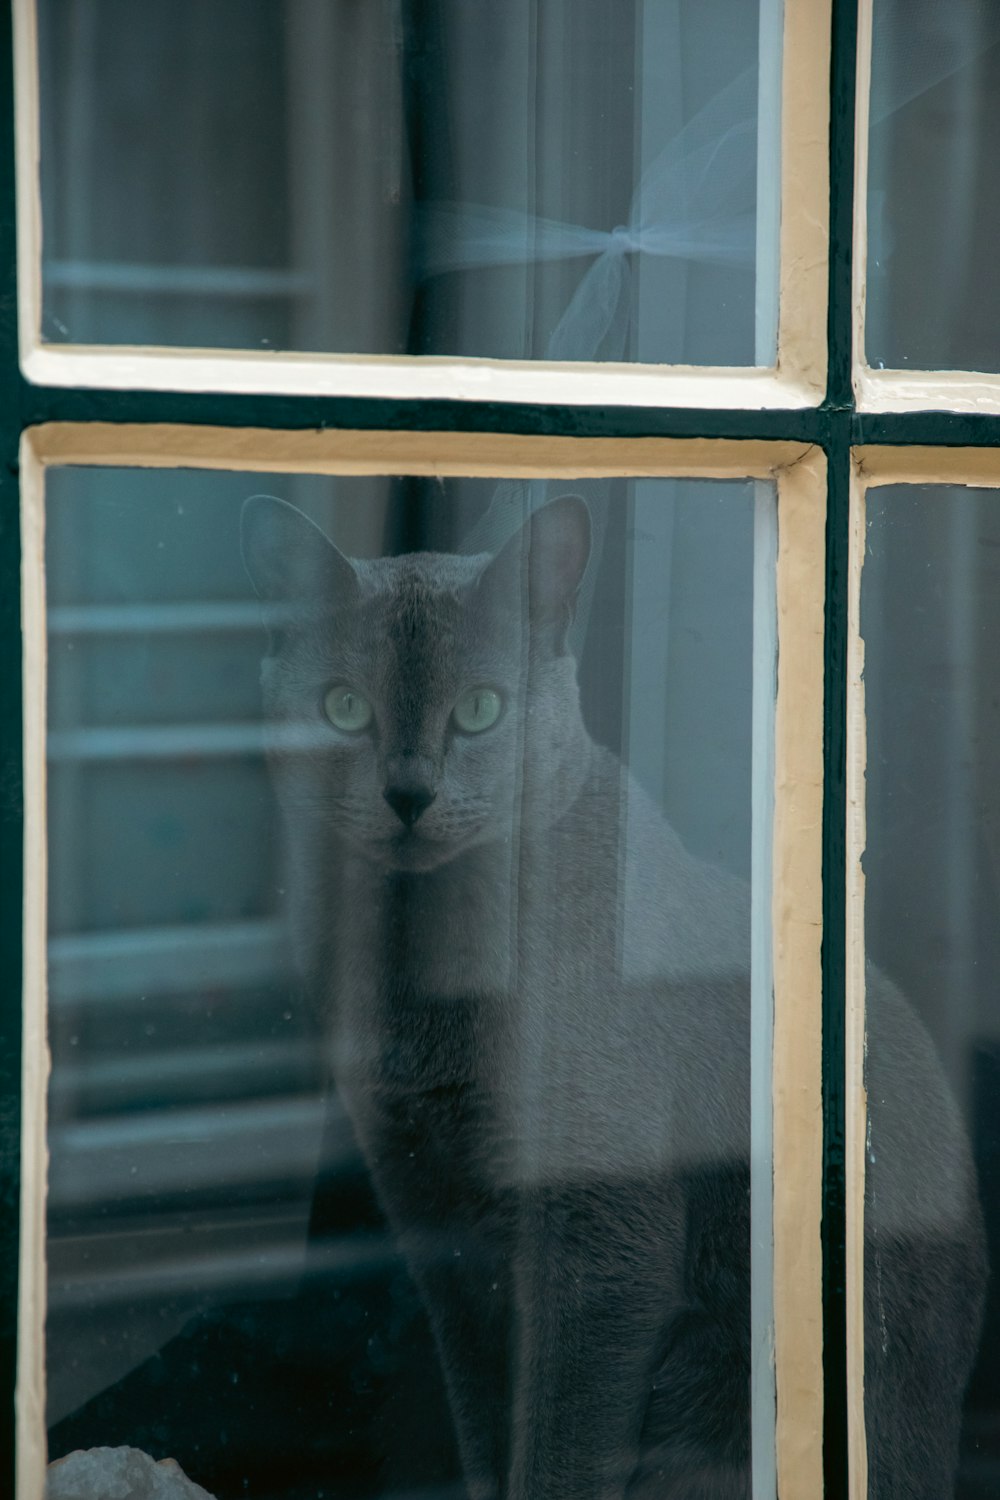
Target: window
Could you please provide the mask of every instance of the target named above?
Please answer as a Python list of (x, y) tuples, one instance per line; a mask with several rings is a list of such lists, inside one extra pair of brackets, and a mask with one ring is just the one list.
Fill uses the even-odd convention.
[[(376, 0), (183, 0), (13, 0), (1, 47), (17, 88), (3, 141), (3, 502), (4, 992), (2, 1060), (8, 1202), (3, 1464), (16, 1500), (41, 1500), (47, 1459), (100, 1446), (171, 1457), (215, 1495), (519, 1493), (751, 1482), (755, 1499), (990, 1491), (998, 1409), (983, 1280), (995, 1213), (993, 536), (1000, 404), (990, 350), (995, 24), (977, 5), (705, 0)], [(729, 1413), (721, 1427), (675, 1397), (680, 1369)]]

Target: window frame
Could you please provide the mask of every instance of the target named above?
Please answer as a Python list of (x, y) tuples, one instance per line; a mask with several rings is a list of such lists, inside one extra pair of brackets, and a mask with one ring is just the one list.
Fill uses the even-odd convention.
[[(29, 1467), (39, 1455), (15, 1450), (18, 1306), (26, 1342), (42, 1316), (30, 1270), (19, 1299), (19, 1266), (39, 1266), (40, 1195), (30, 1189), (45, 1160), (35, 1104), (44, 1082), (44, 1038), (20, 996), (43, 985), (36, 896), (44, 887), (44, 843), (35, 834), (44, 804), (44, 654), (39, 485), (44, 463), (105, 461), (255, 467), (265, 452), (270, 466), (340, 464), (475, 465), (585, 472), (663, 472), (667, 454), (706, 475), (728, 444), (739, 450), (741, 475), (756, 444), (798, 444), (803, 501), (779, 546), (779, 626), (784, 660), (817, 694), (810, 728), (797, 741), (793, 791), (806, 789), (802, 806), (783, 788), (776, 800), (776, 851), (802, 822), (802, 808), (822, 809), (808, 858), (821, 925), (796, 937), (819, 946), (823, 1006), (808, 1013), (817, 1078), (802, 1085), (793, 1013), (777, 1009), (775, 1027), (775, 1263), (808, 1326), (804, 1340), (778, 1330), (778, 1481), (781, 1500), (864, 1496), (860, 1216), (863, 1210), (863, 972), (858, 990), (863, 725), (857, 608), (860, 498), (867, 473), (904, 483), (909, 463), (935, 465), (954, 482), (1000, 483), (1000, 381), (966, 372), (871, 372), (863, 364), (865, 100), (872, 0), (786, 0), (782, 97), (782, 201), (798, 211), (782, 216), (782, 293), (777, 371), (501, 364), (488, 361), (425, 361), (38, 348), (35, 332), (39, 302), (36, 98), (31, 0), (0, 7), (0, 72), (8, 81), (0, 127), (0, 569), (23, 586), (0, 591), (0, 987), (0, 1156), (4, 1183), (0, 1310), (0, 1490), (33, 1500)], [(30, 1371), (20, 1394), (22, 1421), (41, 1421)], [(816, 1224), (815, 1255), (805, 1274), (799, 1252), (803, 1221)], [(797, 706), (778, 690), (778, 742)], [(775, 929), (775, 963), (792, 962), (781, 923)], [(775, 988), (792, 995), (794, 969)], [(800, 239), (794, 222), (809, 218), (812, 228)], [(789, 878), (776, 856), (774, 880)]]
[(845, 1081), (846, 1257), (848, 1380), (848, 1424), (851, 1437), (850, 1466), (851, 1500), (866, 1495), (867, 1473), (864, 1410), (864, 1188), (867, 1153), (867, 1098), (865, 1086), (866, 1020), (865, 886), (867, 725), (866, 721), (865, 648), (861, 627), (863, 574), (867, 542), (867, 496), (870, 489), (887, 486), (953, 486), (1000, 491), (1000, 457), (991, 446), (934, 446), (915, 439), (912, 444), (866, 442), (852, 447), (849, 504), (846, 741)]
[(826, 137), (828, 124), (826, 36), (829, 0), (810, 0), (783, 8), (783, 0), (761, 0), (761, 33), (780, 32), (780, 203), (795, 203), (802, 212), (778, 215), (778, 268), (775, 366), (728, 367), (400, 356), (365, 356), (200, 349), (48, 344), (41, 337), (42, 313), (40, 155), (37, 24), (34, 0), (12, 0), (18, 162), (17, 223), (19, 264), (29, 269), (20, 286), (18, 314), (22, 370), (38, 386), (119, 390), (233, 392), (254, 395), (349, 397), (390, 400), (529, 401), (552, 406), (600, 404), (625, 407), (681, 408), (700, 405), (738, 410), (813, 406), (823, 398), (827, 345), (814, 311), (824, 299), (827, 273)]
[[(821, 1038), (820, 1033), (820, 893), (818, 831), (821, 822), (822, 596), (825, 460), (821, 450), (800, 443), (659, 438), (626, 441), (535, 435), (324, 429), (310, 433), (181, 425), (56, 422), (31, 427), (22, 436), (20, 465), (23, 553), (25, 837), (22, 1157), (26, 1168), (22, 1200), (20, 1334), (22, 1352), (18, 1374), (18, 1500), (41, 1500), (45, 1460), (44, 1395), (45, 1199), (38, 1187), (46, 1159), (47, 1011), (46, 735), (45, 471), (55, 465), (220, 469), (250, 473), (409, 474), (561, 478), (637, 477), (770, 480), (775, 484), (778, 550), (774, 580), (777, 630), (777, 689), (774, 712), (774, 786), (789, 793), (773, 800), (771, 889), (763, 898), (772, 915), (774, 1046), (763, 1082), (769, 1099), (775, 1168), (770, 1216), (774, 1249), (771, 1290), (778, 1383), (774, 1457), (783, 1495), (814, 1495), (821, 1480), (818, 1448), (801, 1444), (801, 1433), (816, 1430), (822, 1417), (819, 1203)], [(802, 1220), (816, 1225), (815, 1239), (802, 1244)], [(796, 892), (793, 902), (778, 897), (784, 889)]]
[[(855, 161), (856, 191), (853, 233), (853, 272), (854, 294), (853, 327), (854, 397), (859, 409), (871, 413), (911, 413), (916, 419), (939, 409), (963, 415), (976, 413), (1000, 414), (1000, 372), (981, 372), (963, 369), (924, 370), (913, 368), (882, 368), (869, 365), (866, 349), (866, 291), (868, 252), (868, 150), (873, 20), (876, 0), (857, 0), (858, 9), (856, 142)], [(870, 443), (880, 441), (872, 432), (867, 439)]]

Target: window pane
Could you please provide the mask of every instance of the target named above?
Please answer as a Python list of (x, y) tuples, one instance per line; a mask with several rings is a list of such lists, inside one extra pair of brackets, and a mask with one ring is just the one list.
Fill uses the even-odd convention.
[(873, 368), (1000, 370), (1000, 292), (995, 269), (996, 244), (1000, 230), (1000, 201), (996, 192), (996, 162), (1000, 153), (1000, 9), (988, 0), (875, 0), (871, 106), (866, 353)]
[[(121, 0), (38, 0), (41, 66), (44, 338), (57, 343), (153, 344), (362, 353), (749, 364), (773, 362), (774, 327), (755, 327), (758, 0), (435, 0)], [(769, 248), (760, 276), (773, 281), (777, 212), (761, 229)], [(768, 163), (779, 101), (767, 100)]]
[[(772, 488), (741, 481), (611, 480), (579, 483), (353, 478), (62, 468), (48, 474), (51, 1077), (48, 1360), (51, 1457), (106, 1444), (172, 1457), (211, 1493), (300, 1500), (336, 1480), (339, 1496), (397, 1495), (471, 1482), (553, 1493), (552, 1475), (659, 1473), (733, 1486), (749, 1461), (751, 1300), (749, 1197), (749, 999), (754, 553), (774, 504)], [(755, 664), (771, 702), (774, 659)]]
[[(868, 1032), (869, 1166), (865, 1279), (868, 1319), (865, 1376), (873, 1493), (953, 1494), (971, 1500), (995, 1493), (1000, 1479), (1000, 1300), (994, 1276), (982, 1322), (978, 1316), (983, 1266), (975, 1177), (984, 1214), (988, 1260), (994, 1265), (1000, 1240), (1000, 1019), (996, 981), (1000, 966), (1000, 805), (996, 768), (1000, 745), (1000, 677), (998, 673), (1000, 508), (997, 492), (930, 486), (887, 486), (868, 491), (868, 542), (861, 589), (868, 743), (865, 926), (870, 959)], [(925, 1478), (897, 1489), (886, 1481), (900, 1451), (887, 1429), (893, 1381), (899, 1381), (911, 1413), (908, 1429)], [(901, 1147), (911, 1165), (901, 1173), (885, 1163)], [(965, 1399), (960, 1451), (955, 1451), (963, 1390)]]

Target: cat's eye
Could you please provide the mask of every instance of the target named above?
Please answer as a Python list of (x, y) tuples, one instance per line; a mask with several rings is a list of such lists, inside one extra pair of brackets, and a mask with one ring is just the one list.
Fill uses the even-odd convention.
[(338, 684), (328, 690), (325, 695), (323, 703), (325, 715), (335, 728), (348, 733), (359, 733), (369, 726), (373, 717), (373, 710), (367, 698), (355, 688), (348, 685)]
[(499, 719), (502, 707), (501, 696), (494, 690), (487, 687), (476, 687), (463, 694), (456, 703), (453, 712), (453, 721), (459, 730), (467, 734), (475, 734), (491, 728)]

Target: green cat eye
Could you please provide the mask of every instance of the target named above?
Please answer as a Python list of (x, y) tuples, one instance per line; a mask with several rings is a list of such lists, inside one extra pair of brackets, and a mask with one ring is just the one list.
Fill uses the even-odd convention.
[(484, 687), (477, 687), (466, 692), (457, 702), (453, 710), (453, 719), (457, 728), (466, 734), (474, 734), (491, 728), (498, 720), (502, 706), (500, 695), (492, 689)]
[(350, 733), (359, 733), (368, 727), (373, 717), (373, 710), (367, 698), (356, 689), (347, 685), (339, 684), (329, 689), (324, 698), (324, 712), (331, 723), (339, 730)]

